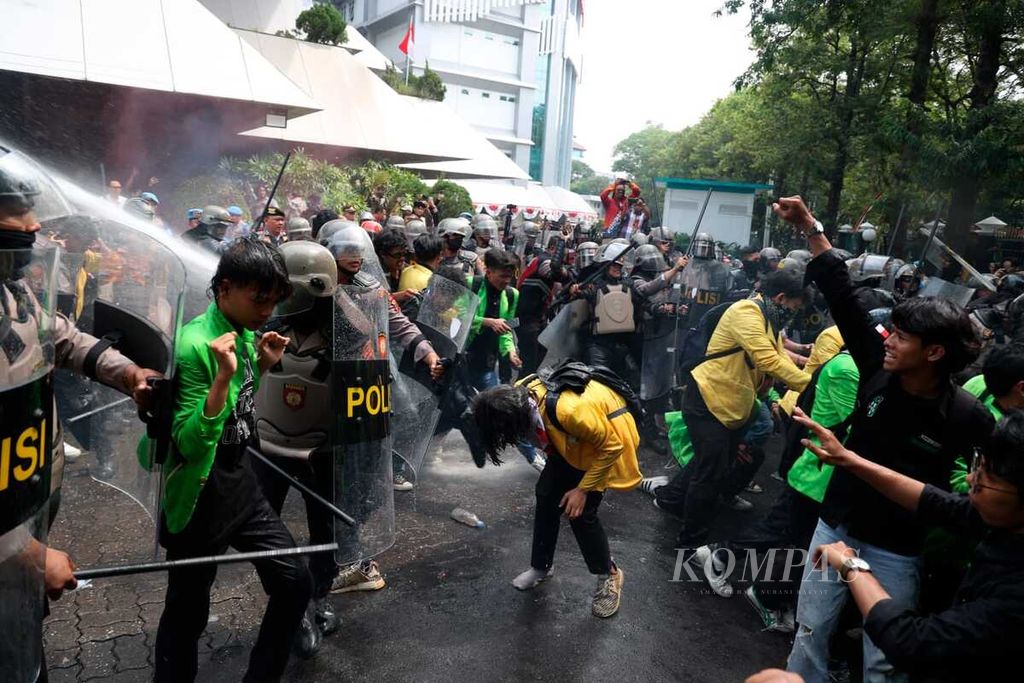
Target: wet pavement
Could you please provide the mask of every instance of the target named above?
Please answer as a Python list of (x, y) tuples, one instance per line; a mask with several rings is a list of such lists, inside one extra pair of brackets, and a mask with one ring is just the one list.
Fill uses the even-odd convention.
[[(729, 601), (712, 595), (704, 584), (672, 581), (677, 556), (673, 544), (679, 521), (657, 510), (640, 491), (608, 493), (599, 511), (616, 561), (626, 574), (620, 613), (604, 621), (590, 615), (590, 598), (596, 582), (588, 573), (568, 525), (563, 523), (553, 577), (532, 592), (516, 592), (509, 581), (529, 565), (534, 484), (538, 475), (517, 453), (510, 453), (505, 466), (476, 469), (460, 437), (450, 435), (439, 458), (428, 455), (423, 477), (412, 492), (396, 492), (398, 536), (395, 546), (378, 558), (388, 586), (381, 591), (331, 596), (344, 622), (312, 661), (291, 660), (285, 680), (338, 681), (372, 678), (393, 681), (502, 681), (555, 680), (738, 681), (763, 667), (783, 665), (790, 643), (789, 636), (766, 632), (739, 592)], [(51, 681), (146, 681), (152, 678), (152, 648), (163, 603), (164, 574), (98, 580), (54, 603), (44, 633)], [(96, 566), (143, 558), (152, 543), (152, 525), (134, 502), (87, 477), (88, 453), (67, 469), (61, 511), (51, 533), (53, 546), (68, 549), (80, 567)], [(200, 644), (200, 681), (240, 681), (266, 603), (262, 588), (250, 565), (221, 566), (213, 594), (210, 623)], [(773, 447), (757, 479), (766, 493), (746, 496), (758, 509), (744, 514), (722, 508), (713, 537), (724, 539), (762, 513), (781, 484), (768, 477), (778, 459)], [(305, 542), (300, 497), (291, 494), (284, 515), (299, 543)], [(472, 510), (488, 525), (483, 529), (468, 528), (448, 518), (456, 505)], [(644, 475), (672, 474), (662, 467), (667, 457), (641, 451)]]

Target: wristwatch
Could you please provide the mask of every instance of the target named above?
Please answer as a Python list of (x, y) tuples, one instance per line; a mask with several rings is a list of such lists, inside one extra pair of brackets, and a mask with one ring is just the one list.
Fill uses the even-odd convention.
[(868, 562), (859, 557), (850, 557), (845, 559), (839, 571), (841, 577), (843, 581), (850, 581), (849, 573), (853, 571), (864, 572), (871, 572), (871, 568)]
[(811, 228), (808, 233), (808, 236), (824, 234), (825, 230), (822, 224), (819, 220), (815, 219)]

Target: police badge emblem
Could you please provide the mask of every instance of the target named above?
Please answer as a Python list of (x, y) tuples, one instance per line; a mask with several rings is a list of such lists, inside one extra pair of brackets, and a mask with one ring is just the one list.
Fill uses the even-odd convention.
[(285, 405), (294, 410), (299, 410), (304, 407), (306, 398), (306, 386), (295, 384), (285, 384), (283, 390), (283, 401)]

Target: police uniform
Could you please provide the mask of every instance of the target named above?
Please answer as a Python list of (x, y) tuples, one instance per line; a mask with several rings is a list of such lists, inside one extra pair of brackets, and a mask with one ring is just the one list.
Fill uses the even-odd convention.
[(441, 266), (452, 266), (460, 268), (468, 279), (479, 273), (480, 270), (479, 261), (481, 257), (474, 251), (464, 249), (460, 249), (456, 254), (449, 256), (444, 256), (441, 261)]

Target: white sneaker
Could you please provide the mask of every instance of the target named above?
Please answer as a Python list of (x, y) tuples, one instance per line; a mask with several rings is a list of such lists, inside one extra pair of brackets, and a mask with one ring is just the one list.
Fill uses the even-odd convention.
[(641, 483), (640, 486), (641, 491), (649, 495), (654, 496), (657, 489), (669, 483), (669, 478), (666, 476), (656, 476), (654, 477), (644, 478)]
[(74, 462), (82, 455), (83, 451), (80, 449), (65, 441), (63, 445), (64, 455), (66, 462)]
[(539, 472), (543, 472), (543, 471), (546, 466), (546, 458), (538, 452), (534, 458), (534, 459), (530, 464), (533, 468)]
[(690, 562), (701, 569), (709, 586), (716, 595), (725, 598), (731, 598), (734, 592), (733, 588), (725, 576), (719, 573), (715, 568), (714, 552), (710, 546), (705, 545), (696, 549), (690, 559)]
[(512, 584), (517, 590), (524, 591), (534, 588), (538, 585), (552, 576), (553, 572), (553, 567), (548, 569), (546, 572), (531, 567), (513, 579)]
[(406, 479), (402, 474), (395, 474), (393, 478), (393, 487), (395, 491), (409, 491), (414, 488), (414, 484)]

